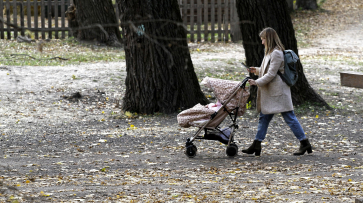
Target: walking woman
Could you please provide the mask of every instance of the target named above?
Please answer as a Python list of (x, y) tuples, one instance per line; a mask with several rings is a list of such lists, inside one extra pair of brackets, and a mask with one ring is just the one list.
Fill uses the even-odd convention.
[(258, 85), (257, 98), (257, 110), (260, 114), (259, 117), (258, 130), (253, 143), (248, 149), (242, 150), (243, 153), (251, 154), (255, 154), (255, 156), (260, 156), (261, 150), (261, 143), (265, 138), (269, 124), (274, 115), (275, 114), (280, 113), (296, 137), (300, 142), (300, 147), (298, 151), (293, 154), (296, 155), (303, 155), (305, 152), (312, 153), (312, 147), (294, 113), (290, 88), (281, 78), (277, 73), (279, 70), (282, 74), (284, 71), (284, 56), (283, 54), (284, 48), (275, 30), (268, 27), (261, 32), (259, 36), (261, 37), (262, 43), (265, 47), (265, 55), (261, 67), (249, 67), (249, 72), (257, 74), (260, 77), (256, 80), (250, 79), (248, 82), (252, 85)]

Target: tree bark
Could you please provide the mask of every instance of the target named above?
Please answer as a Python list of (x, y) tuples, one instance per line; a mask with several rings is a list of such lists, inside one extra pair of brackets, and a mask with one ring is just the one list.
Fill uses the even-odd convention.
[(71, 15), (72, 14), (67, 12), (67, 16), (74, 16), (72, 20), (70, 17), (67, 18), (71, 24), (73, 32), (73, 36), (80, 40), (97, 40), (98, 43), (105, 44), (109, 46), (114, 46), (118, 47), (122, 45), (121, 42), (122, 41), (117, 18), (111, 0), (74, 0), (74, 10), (75, 14)]
[(191, 59), (186, 38), (186, 31), (183, 25), (177, 0), (150, 0), (146, 1), (140, 0), (118, 0), (118, 5), (121, 12), (121, 19), (124, 37), (127, 70), (126, 85), (126, 93), (123, 99), (123, 110), (127, 111), (150, 114), (157, 112), (170, 113), (183, 109), (189, 108), (198, 103), (206, 104), (208, 101), (201, 90), (194, 69)]
[[(240, 26), (242, 34), (243, 42), (242, 42), (246, 55), (246, 64), (249, 66), (255, 66), (259, 67), (261, 65), (264, 55), (264, 47), (261, 43), (261, 40), (259, 34), (264, 28), (269, 27), (275, 29), (286, 49), (291, 49), (298, 55), (297, 43), (293, 26), (288, 10), (288, 6), (286, 0), (237, 0), (237, 11), (241, 22)], [(302, 64), (299, 61), (298, 68), (298, 74), (299, 74), (297, 83), (291, 88), (293, 104), (298, 105), (307, 102), (312, 102), (329, 108), (329, 106), (321, 96), (314, 91), (305, 77)], [(255, 101), (257, 94), (257, 87), (252, 86), (250, 101), (252, 101), (255, 107)], [(251, 76), (256, 79), (258, 77), (253, 75)]]

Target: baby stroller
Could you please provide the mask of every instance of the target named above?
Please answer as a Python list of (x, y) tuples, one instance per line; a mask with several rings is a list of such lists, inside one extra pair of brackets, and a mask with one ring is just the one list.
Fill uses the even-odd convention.
[[(188, 157), (195, 157), (198, 148), (192, 143), (195, 139), (217, 140), (227, 145), (226, 154), (231, 157), (237, 155), (238, 151), (238, 147), (234, 141), (234, 134), (236, 129), (238, 129), (237, 121), (237, 117), (241, 116), (245, 113), (247, 100), (250, 94), (245, 88), (247, 82), (249, 77), (246, 78), (241, 82), (210, 78), (206, 77), (201, 83), (212, 89), (218, 101), (216, 104), (211, 103), (205, 106), (198, 104), (191, 108), (183, 111), (177, 115), (178, 124), (182, 127), (188, 127), (193, 126), (199, 128), (192, 138), (187, 138), (186, 145), (186, 150), (185, 152)], [(219, 126), (228, 115), (233, 123), (229, 127), (222, 129)], [(200, 136), (201, 131), (204, 131), (204, 135)]]

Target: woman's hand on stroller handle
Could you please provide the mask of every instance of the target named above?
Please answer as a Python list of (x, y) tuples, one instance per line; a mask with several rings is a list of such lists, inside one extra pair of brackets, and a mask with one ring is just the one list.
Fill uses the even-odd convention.
[(247, 77), (242, 81), (241, 88), (244, 88), (245, 87), (247, 82), (248, 82), (248, 80), (252, 78), (249, 77)]
[(247, 81), (251, 84), (249, 85), (257, 85), (256, 81), (252, 79), (250, 79)]

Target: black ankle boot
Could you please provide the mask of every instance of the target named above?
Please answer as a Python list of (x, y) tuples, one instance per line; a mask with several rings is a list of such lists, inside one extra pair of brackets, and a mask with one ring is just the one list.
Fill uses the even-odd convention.
[(255, 152), (255, 156), (260, 156), (261, 150), (261, 141), (255, 140), (254, 141), (251, 146), (247, 149), (242, 150), (243, 153), (252, 154), (254, 154)]
[(308, 139), (305, 139), (300, 141), (300, 146), (298, 151), (293, 154), (293, 155), (297, 155), (297, 156), (301, 155), (305, 155), (303, 154), (307, 151), (309, 154), (312, 153), (312, 148), (310, 143)]

